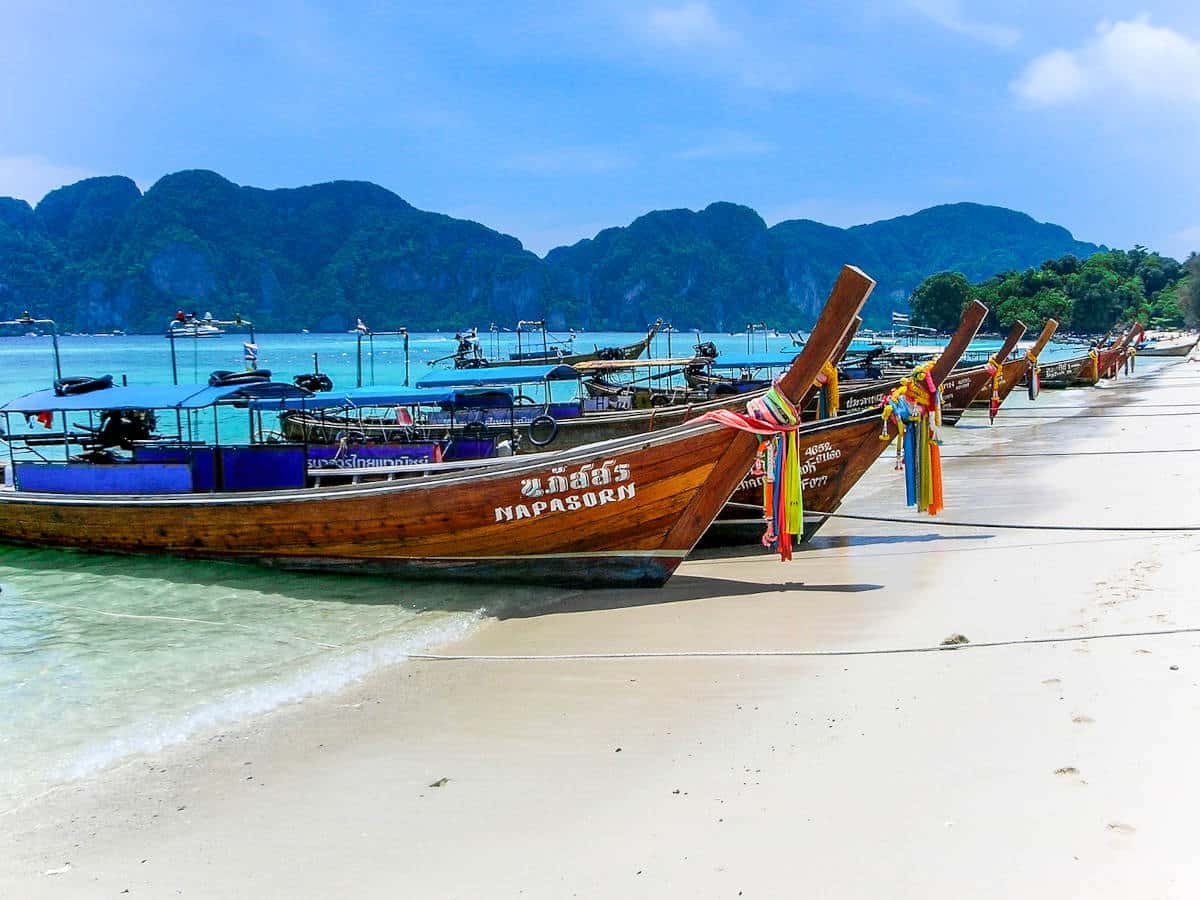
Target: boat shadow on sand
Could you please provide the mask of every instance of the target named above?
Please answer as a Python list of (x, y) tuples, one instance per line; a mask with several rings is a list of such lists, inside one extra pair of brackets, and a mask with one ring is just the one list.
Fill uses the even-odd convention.
[(619, 588), (579, 591), (564, 591), (553, 597), (493, 598), (486, 608), (489, 614), (501, 619), (533, 617), (539, 615), (612, 610), (718, 598), (799, 592), (854, 593), (882, 590), (884, 585), (869, 583), (807, 583), (802, 581), (758, 582), (707, 576), (677, 574), (662, 588)]

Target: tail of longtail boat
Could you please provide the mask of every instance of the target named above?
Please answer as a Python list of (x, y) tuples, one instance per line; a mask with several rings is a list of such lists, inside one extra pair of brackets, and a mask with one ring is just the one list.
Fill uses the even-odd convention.
[(919, 511), (936, 515), (943, 507), (942, 476), (940, 458), (940, 427), (941, 385), (975, 335), (987, 314), (987, 307), (976, 300), (964, 308), (959, 328), (941, 355), (934, 361), (917, 366), (885, 400), (881, 409), (882, 427), (880, 439), (888, 443), (894, 438), (898, 441), (899, 461), (905, 473), (907, 506), (918, 506)]
[(750, 470), (759, 452), (761, 437), (772, 437), (776, 448), (773, 514), (776, 525), (774, 534), (782, 559), (790, 558), (792, 536), (802, 533), (803, 517), (800, 470), (795, 434), (799, 420), (798, 406), (844, 341), (847, 331), (857, 330), (854, 320), (874, 288), (876, 282), (855, 266), (845, 265), (842, 270), (826, 304), (803, 350), (763, 397), (750, 401), (746, 415), (723, 409), (700, 417), (738, 430), (708, 480), (720, 479), (720, 490), (715, 485), (684, 516), (675, 530), (694, 526), (692, 515), (710, 522)]

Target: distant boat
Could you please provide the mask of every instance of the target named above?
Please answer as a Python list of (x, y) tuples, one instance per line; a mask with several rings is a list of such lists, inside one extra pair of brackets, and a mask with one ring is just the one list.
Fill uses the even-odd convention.
[(172, 322), (167, 331), (166, 336), (178, 338), (216, 338), (226, 333), (217, 325), (195, 320), (181, 322), (177, 321)]
[(310, 333), (308, 329), (303, 327), (300, 331), (301, 334), (308, 334)]
[(1200, 341), (1200, 337), (1194, 334), (1164, 335), (1160, 334), (1141, 343), (1137, 348), (1137, 354), (1142, 356), (1181, 357), (1187, 357)]

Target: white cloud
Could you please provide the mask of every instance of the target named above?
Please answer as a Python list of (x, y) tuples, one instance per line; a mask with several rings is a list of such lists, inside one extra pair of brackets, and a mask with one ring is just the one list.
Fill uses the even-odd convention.
[(50, 191), (86, 178), (96, 176), (96, 172), (74, 166), (54, 163), (37, 156), (16, 156), (12, 157), (0, 157), (0, 196), (10, 196), (25, 200), (34, 206)]
[(1102, 94), (1111, 99), (1149, 100), (1185, 104), (1200, 102), (1200, 42), (1170, 28), (1153, 25), (1146, 16), (1130, 20), (1101, 23), (1090, 40), (1075, 50), (1056, 49), (1032, 60), (1011, 87), (1018, 97), (1033, 106), (1054, 106)]
[(633, 163), (625, 154), (605, 148), (581, 147), (552, 148), (514, 155), (503, 162), (503, 167), (515, 171), (538, 175), (598, 174), (628, 168)]
[(673, 157), (682, 160), (716, 160), (762, 156), (775, 152), (777, 146), (771, 143), (740, 132), (729, 131), (719, 133), (704, 141), (676, 152)]
[(1010, 47), (1022, 37), (1020, 31), (1013, 27), (1001, 24), (978, 22), (967, 19), (963, 14), (959, 0), (909, 0), (911, 7), (940, 26), (958, 34), (999, 47)]
[(650, 9), (645, 15), (644, 26), (647, 36), (656, 41), (679, 47), (704, 47), (733, 45), (741, 41), (740, 35), (720, 22), (710, 7), (705, 3), (688, 3), (677, 7), (658, 7)]
[[(690, 2), (677, 6), (659, 6), (625, 16), (625, 27), (634, 39), (643, 44), (649, 58), (658, 63), (665, 57), (686, 61), (689, 66), (712, 76), (727, 78), (753, 89), (785, 92), (794, 90), (800, 85), (804, 57), (813, 55), (794, 43), (780, 42), (776, 36), (761, 33), (750, 35), (722, 20), (707, 2)], [(752, 25), (753, 21), (743, 15), (743, 24)]]

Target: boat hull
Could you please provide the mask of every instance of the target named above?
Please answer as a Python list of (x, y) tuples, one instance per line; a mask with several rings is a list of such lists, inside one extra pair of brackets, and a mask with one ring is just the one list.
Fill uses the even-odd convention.
[(753, 454), (753, 438), (712, 425), (700, 425), (649, 438), (614, 442), (544, 459), (510, 459), (484, 471), (329, 488), (237, 494), (86, 497), (14, 492), (0, 497), (0, 539), (11, 543), (106, 552), (252, 561), (292, 569), (582, 586), (662, 584), (690, 550), (712, 517), (696, 519), (694, 506), (722, 505), (746, 472)]
[(1093, 375), (1093, 361), (1087, 354), (1083, 356), (1041, 365), (1039, 369), (1041, 389), (1059, 389), (1078, 386), (1094, 386), (1097, 380)]

